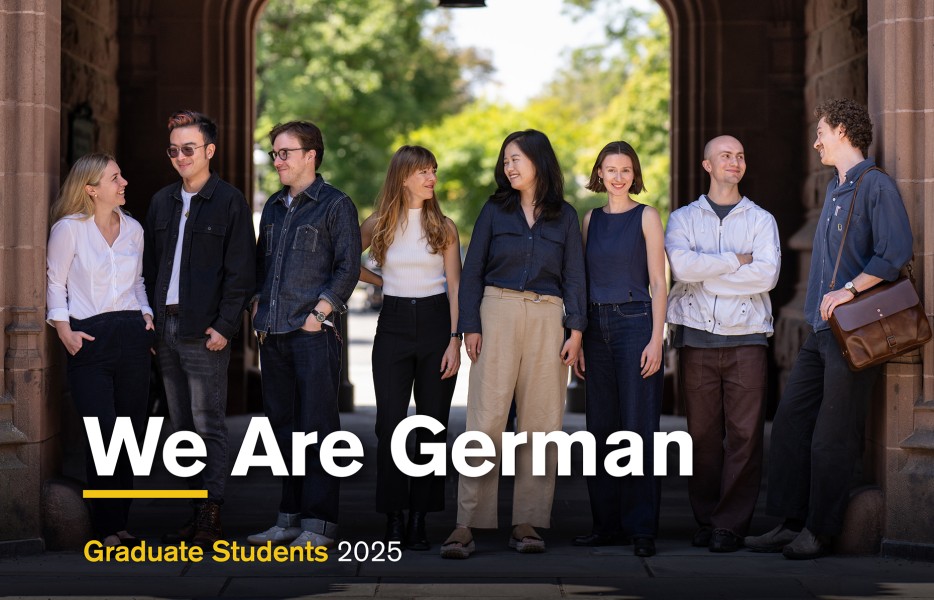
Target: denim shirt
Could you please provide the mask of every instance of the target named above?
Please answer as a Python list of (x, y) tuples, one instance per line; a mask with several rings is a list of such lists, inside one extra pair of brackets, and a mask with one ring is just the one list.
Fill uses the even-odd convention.
[(253, 321), (254, 329), (258, 332), (281, 334), (299, 329), (320, 299), (326, 300), (338, 315), (347, 311), (346, 304), (359, 278), (361, 238), (356, 207), (348, 196), (324, 181), (320, 173), (311, 185), (293, 199), (290, 207), (286, 207), (287, 187), (270, 197), (263, 209), (258, 239), (256, 260), (258, 309)]
[(900, 195), (891, 177), (879, 171), (867, 172), (860, 185), (859, 197), (854, 200), (853, 195), (857, 178), (876, 163), (871, 158), (858, 163), (847, 172), (844, 183), (840, 184), (836, 174), (828, 184), (824, 204), (815, 233), (805, 305), (805, 317), (815, 332), (829, 328), (828, 323), (820, 317), (820, 304), (824, 295), (829, 292), (835, 264), (848, 214), (853, 211), (833, 290), (839, 289), (862, 272), (889, 281), (896, 280), (901, 269), (912, 257), (912, 235), (907, 213)]
[(564, 327), (580, 331), (586, 330), (586, 287), (582, 238), (576, 212), (567, 202), (563, 202), (560, 215), (555, 219), (547, 221), (540, 219), (530, 228), (521, 209), (507, 212), (500, 204), (487, 201), (476, 222), (464, 265), (460, 284), (458, 329), (465, 333), (481, 333), (480, 306), (485, 286), (494, 286), (507, 289), (561, 297), (565, 306)]

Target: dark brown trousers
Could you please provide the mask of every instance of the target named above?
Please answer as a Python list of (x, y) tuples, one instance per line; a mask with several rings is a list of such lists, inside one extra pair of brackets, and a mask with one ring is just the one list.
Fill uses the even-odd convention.
[(740, 536), (746, 535), (759, 493), (763, 459), (763, 427), (767, 380), (766, 346), (740, 346), (728, 348), (682, 348), (680, 352), (681, 385), (685, 400), (688, 430), (693, 439), (694, 471), (689, 483), (689, 497), (698, 524), (727, 529)]

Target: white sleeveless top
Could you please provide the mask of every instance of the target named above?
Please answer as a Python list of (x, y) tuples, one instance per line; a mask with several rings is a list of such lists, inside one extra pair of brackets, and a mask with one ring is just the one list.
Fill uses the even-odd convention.
[(432, 254), (424, 233), (421, 220), (421, 208), (408, 210), (408, 220), (397, 225), (393, 242), (387, 249), (385, 258), (382, 265), (383, 293), (390, 296), (416, 298), (426, 297), (445, 293), (445, 279), (442, 253)]

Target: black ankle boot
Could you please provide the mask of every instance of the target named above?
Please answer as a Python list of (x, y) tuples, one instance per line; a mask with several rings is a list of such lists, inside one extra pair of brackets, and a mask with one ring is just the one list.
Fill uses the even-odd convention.
[(408, 525), (406, 536), (406, 547), (411, 550), (424, 551), (430, 549), (430, 544), (427, 538), (425, 518), (427, 513), (417, 511), (410, 511)]
[(398, 542), (402, 543), (404, 539), (405, 519), (402, 511), (394, 511), (386, 514), (387, 518), (385, 540), (387, 542)]

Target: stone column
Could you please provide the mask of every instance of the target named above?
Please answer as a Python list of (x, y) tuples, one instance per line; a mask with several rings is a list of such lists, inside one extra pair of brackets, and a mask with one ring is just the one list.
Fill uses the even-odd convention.
[[(870, 82), (868, 104), (875, 128), (874, 153), (878, 161), (895, 179), (911, 221), (915, 252), (914, 271), (930, 320), (934, 301), (934, 211), (924, 200), (934, 197), (934, 151), (934, 96), (930, 74), (934, 71), (934, 0), (903, 2), (899, 0), (871, 0), (868, 12), (868, 78)], [(876, 456), (877, 474), (886, 498), (882, 549), (884, 553), (911, 558), (934, 560), (934, 450), (934, 344), (928, 344), (921, 352), (886, 365), (884, 377), (884, 402), (877, 405), (874, 436), (871, 447)]]
[(58, 403), (60, 395), (53, 392), (48, 330), (44, 325), (45, 301), (45, 256), (48, 206), (59, 188), (60, 74), (61, 0), (14, 0), (4, 3), (0, 16), (0, 38), (8, 55), (0, 63), (0, 129), (3, 133), (4, 150), (0, 157), (0, 214), (4, 215), (0, 227), (0, 324), (4, 333), (0, 338), (0, 354), (3, 358), (3, 379), (0, 383), (0, 555), (41, 550), (40, 485), (58, 461), (54, 441), (59, 430)]

